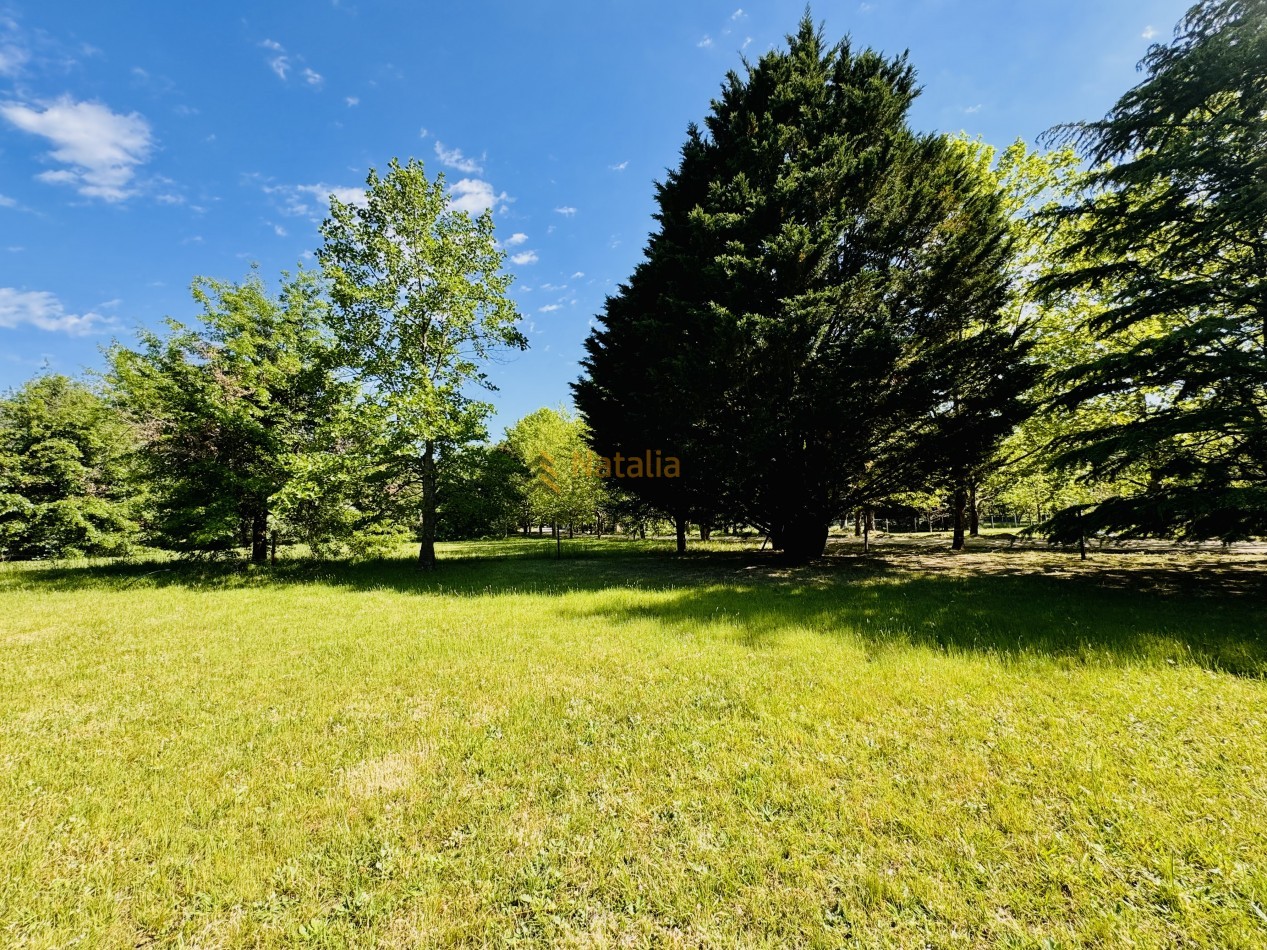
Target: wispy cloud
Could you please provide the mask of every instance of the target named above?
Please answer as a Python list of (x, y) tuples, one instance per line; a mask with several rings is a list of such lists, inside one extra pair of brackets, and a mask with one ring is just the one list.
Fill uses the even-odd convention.
[(21, 74), (26, 63), (31, 60), (30, 39), (24, 33), (15, 16), (9, 15), (0, 8), (0, 76), (15, 77)]
[(16, 199), (0, 193), (0, 207), (4, 207), (9, 208), (16, 207), (17, 203)]
[(609, 170), (616, 171), (624, 171), (628, 166), (629, 162), (626, 160), (615, 164), (609, 165)]
[(515, 247), (526, 243), (529, 239), (527, 234), (520, 232), (516, 232), (509, 237), (505, 242), (506, 246), (511, 247)]
[(347, 107), (351, 108), (359, 105), (360, 101), (359, 97), (353, 96), (347, 96), (344, 101)]
[(66, 312), (64, 305), (54, 294), (44, 291), (23, 291), (13, 288), (0, 288), (0, 328), (15, 329), (24, 326), (30, 326), (47, 331), (66, 332), (76, 336), (105, 331), (116, 324), (115, 319), (90, 311), (81, 315)]
[(577, 213), (577, 209), (575, 207), (567, 206), (561, 206), (554, 209), (556, 213), (560, 214), (566, 217), (572, 217)]
[(42, 172), (36, 177), (42, 182), (71, 185), (82, 195), (117, 203), (135, 194), (133, 182), (137, 168), (148, 160), (153, 144), (150, 125), (140, 113), (118, 114), (100, 102), (78, 102), (66, 95), (51, 104), (41, 107), (15, 102), (0, 103), (0, 115), (17, 128), (47, 139), (53, 147), (46, 157), (67, 167)]
[(1149, 25), (1144, 30), (1141, 35), (1144, 40), (1152, 40), (1159, 35), (1157, 30), (1153, 26)]
[(737, 21), (746, 18), (747, 16), (746, 12), (742, 8), (738, 8), (730, 17), (731, 21)]
[(696, 45), (700, 48), (711, 48), (714, 44), (714, 42), (710, 35), (706, 34)]
[(281, 42), (271, 39), (265, 39), (259, 45), (269, 52), (266, 61), (269, 67), (280, 80), (288, 81), (297, 64), (299, 65), (298, 74), (305, 84), (314, 88), (320, 88), (325, 82), (321, 74), (304, 64), (304, 57), (288, 52)]
[(511, 262), (518, 266), (523, 266), (537, 263), (539, 259), (537, 253), (531, 249), (511, 256)]
[(538, 308), (538, 312), (543, 313), (550, 313), (562, 309), (561, 305), (557, 304), (549, 304)]
[(483, 169), (479, 161), (464, 155), (459, 148), (446, 149), (438, 139), (435, 144), (435, 153), (441, 164), (466, 174), (481, 174)]
[(963, 111), (967, 114), (974, 114), (978, 113), (983, 109), (983, 105), (979, 103), (971, 106), (965, 107)]
[(329, 200), (332, 195), (344, 204), (365, 205), (366, 196), (363, 188), (322, 183), (313, 184), (273, 185), (267, 184), (262, 186), (262, 191), (278, 200), (278, 210), (283, 214), (296, 217), (305, 217), (317, 222), (325, 217), (329, 210)]

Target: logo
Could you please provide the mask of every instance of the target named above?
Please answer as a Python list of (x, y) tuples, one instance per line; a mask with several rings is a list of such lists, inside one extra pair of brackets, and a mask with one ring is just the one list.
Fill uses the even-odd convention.
[(555, 494), (560, 494), (560, 489), (558, 482), (558, 475), (554, 465), (554, 459), (548, 452), (542, 452), (535, 458), (532, 468), (533, 474), (543, 485)]

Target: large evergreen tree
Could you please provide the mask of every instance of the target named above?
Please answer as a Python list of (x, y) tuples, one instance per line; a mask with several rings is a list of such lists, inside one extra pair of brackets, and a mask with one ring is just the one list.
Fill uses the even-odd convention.
[(1061, 129), (1056, 134), (1080, 145), (1094, 170), (1086, 195), (1053, 214), (1054, 224), (1077, 230), (1063, 254), (1064, 268), (1043, 284), (1052, 299), (1093, 289), (1108, 298), (1108, 307), (1090, 326), (1103, 339), (1134, 336), (1133, 346), (1094, 356), (1066, 374), (1063, 404), (1074, 407), (1105, 395), (1147, 389), (1150, 394), (1133, 417), (1089, 428), (1070, 439), (1066, 462), (1088, 466), (1092, 477), (1110, 480), (1131, 467), (1148, 470), (1145, 490), (1070, 509), (1054, 523), (1057, 537), (1096, 529), (1138, 536), (1236, 539), (1267, 532), (1267, 0), (1208, 0), (1190, 9), (1170, 43), (1154, 45), (1141, 65), (1148, 75), (1117, 102), (1106, 118)]
[[(841, 43), (830, 47), (806, 16), (786, 51), (772, 51), (727, 80), (702, 133), (691, 130), (680, 167), (659, 190), (660, 226), (637, 273), (606, 306), (604, 325), (589, 340), (588, 377), (577, 384), (577, 402), (590, 423), (599, 452), (614, 443), (681, 454), (684, 489), (721, 501), (729, 514), (768, 530), (777, 545), (798, 559), (823, 553), (829, 523), (841, 513), (877, 498), (944, 478), (960, 484), (973, 460), (1004, 435), (1023, 411), (1016, 397), (1029, 379), (1017, 333), (999, 319), (1007, 297), (1008, 226), (998, 191), (964, 151), (942, 136), (916, 135), (906, 122), (917, 88), (908, 62)], [(646, 481), (647, 491), (669, 488)]]
[(167, 335), (144, 331), (139, 350), (117, 346), (110, 352), (110, 378), (141, 433), (140, 455), (154, 499), (156, 541), (184, 551), (229, 550), (245, 542), (255, 563), (267, 561), (271, 515), (277, 498), (291, 476), (296, 456), (320, 449), (319, 432), (338, 404), (350, 398), (349, 387), (333, 377), (325, 304), (313, 275), (303, 272), (284, 283), (279, 297), (272, 297), (257, 274), (239, 284), (200, 278), (193, 283), (193, 296), (204, 308), (197, 326), (170, 321)]
[(136, 534), (136, 488), (128, 461), (136, 436), (113, 405), (87, 385), (58, 374), (40, 375), (0, 400), (0, 558), (11, 559), (123, 554)]

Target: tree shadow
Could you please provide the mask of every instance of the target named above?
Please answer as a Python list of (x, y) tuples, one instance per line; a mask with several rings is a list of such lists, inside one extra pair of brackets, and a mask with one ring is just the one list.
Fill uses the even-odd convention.
[(238, 563), (146, 561), (36, 567), (7, 565), (0, 569), (0, 590), (113, 591), (178, 587), (204, 592), (314, 584), (354, 591), (392, 590), (409, 594), (481, 597), (524, 593), (561, 597), (572, 592), (641, 589), (658, 593), (643, 599), (616, 598), (573, 605), (562, 599), (553, 609), (616, 623), (650, 620), (688, 634), (712, 625), (756, 648), (771, 648), (783, 632), (796, 629), (860, 638), (870, 653), (911, 646), (1013, 657), (1038, 656), (1090, 663), (1175, 663), (1257, 677), (1267, 675), (1267, 557), (1145, 552), (1081, 562), (1074, 556), (1049, 552), (1009, 553), (984, 547), (959, 555), (931, 545), (881, 545), (869, 556), (838, 544), (833, 555), (805, 566), (790, 566), (772, 554), (735, 546), (672, 557), (664, 544), (614, 542), (564, 546), (565, 558), (555, 561), (553, 542), (534, 541), (523, 545), (451, 545), (438, 571), (423, 573), (405, 557), (358, 561), (289, 560), (270, 568), (253, 568)]

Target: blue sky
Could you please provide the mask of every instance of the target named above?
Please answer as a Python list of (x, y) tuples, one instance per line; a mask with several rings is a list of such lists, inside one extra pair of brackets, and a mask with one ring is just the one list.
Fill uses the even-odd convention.
[[(495, 209), (498, 237), (507, 245), (530, 350), (495, 368), (496, 432), (528, 411), (568, 400), (585, 336), (606, 295), (635, 265), (651, 224), (653, 182), (674, 162), (688, 122), (702, 119), (727, 70), (781, 42), (803, 12), (804, 2), (661, 2), (657, 0), (428, 3), (315, 0), (239, 6), (170, 3), (0, 2), (0, 390), (19, 384), (44, 366), (72, 374), (101, 365), (99, 349), (113, 337), (129, 340), (135, 327), (196, 314), (187, 289), (195, 274), (240, 280), (255, 261), (268, 279), (311, 259), (327, 194), (362, 185), (368, 168), (414, 155), (445, 175), (462, 207)], [(1187, 0), (850, 0), (813, 6), (831, 40), (844, 35), (892, 54), (908, 48), (924, 89), (912, 119), (920, 130), (965, 131), (998, 146), (1035, 137), (1056, 122), (1100, 116), (1137, 78), (1135, 66), (1152, 38), (1165, 39), (1188, 5)]]

